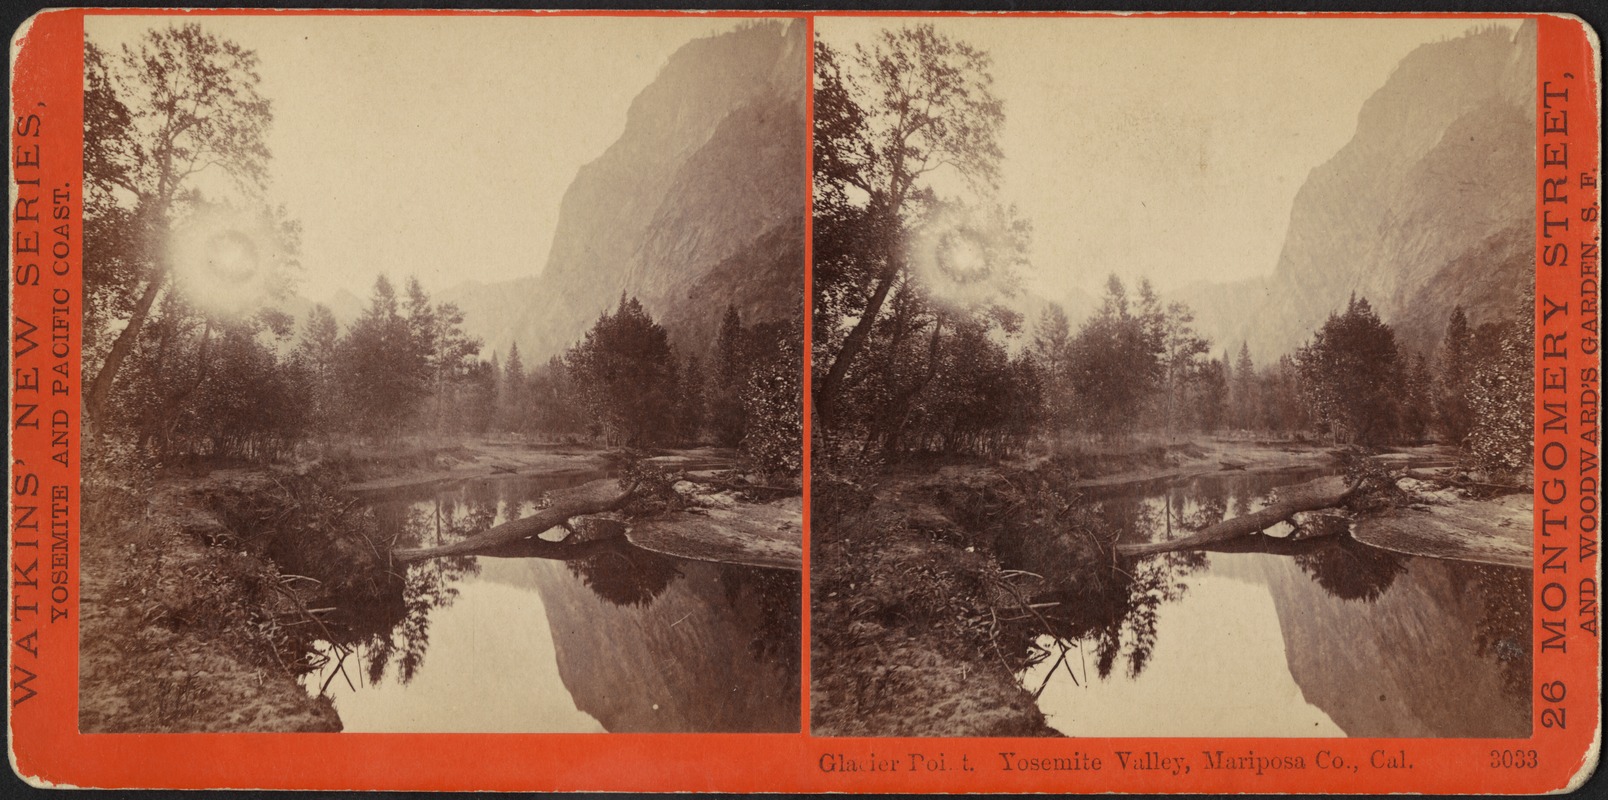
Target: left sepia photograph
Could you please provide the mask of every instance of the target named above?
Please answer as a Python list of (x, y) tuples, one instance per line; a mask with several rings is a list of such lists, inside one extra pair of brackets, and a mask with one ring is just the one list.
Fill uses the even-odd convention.
[(79, 726), (81, 733), (222, 732), (798, 732), (801, 726), (802, 376), (809, 83), (807, 22), (780, 17), (192, 15), (88, 14), (84, 21), (83, 472)]

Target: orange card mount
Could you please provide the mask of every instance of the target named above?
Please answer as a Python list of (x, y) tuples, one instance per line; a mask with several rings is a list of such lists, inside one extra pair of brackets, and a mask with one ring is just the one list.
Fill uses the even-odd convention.
[(1548, 793), (1578, 788), (1595, 769), (1600, 745), (1599, 473), (1600, 46), (1589, 26), (1563, 15), (62, 10), (37, 13), (12, 38), (9, 753), (15, 773), (41, 787), (759, 792)]

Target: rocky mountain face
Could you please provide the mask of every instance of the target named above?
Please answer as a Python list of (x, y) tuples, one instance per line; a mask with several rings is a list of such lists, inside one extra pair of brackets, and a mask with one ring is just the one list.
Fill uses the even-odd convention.
[(671, 56), (656, 79), (633, 100), (623, 135), (595, 161), (582, 167), (562, 200), (558, 225), (545, 268), (529, 278), (493, 284), (465, 284), (440, 293), (463, 309), (469, 330), (502, 354), (516, 341), (528, 365), (564, 351), (624, 294), (636, 296), (654, 317), (664, 323), (682, 352), (702, 352), (711, 346), (725, 305), (735, 302), (746, 323), (802, 313), (806, 143), (805, 105), (807, 45), (803, 23), (764, 22), (687, 44)]
[(1258, 363), (1266, 363), (1302, 345), (1331, 312), (1342, 311), (1352, 292), (1369, 300), (1406, 346), (1429, 354), (1438, 345), (1452, 307), (1462, 304), (1473, 324), (1496, 320), (1514, 309), (1533, 278), (1536, 29), (1533, 20), (1516, 29), (1490, 28), (1422, 46), (1410, 53), (1362, 108), (1352, 141), (1311, 173), (1294, 201), (1283, 251), (1272, 277), (1229, 283), (1204, 283), (1173, 294), (1194, 308), (1200, 330), (1231, 351), (1247, 340)]
[[(1453, 307), (1461, 305), (1474, 325), (1510, 314), (1534, 279), (1534, 232), (1536, 225), (1536, 24), (1526, 21), (1518, 30), (1492, 27), (1414, 49), (1362, 107), (1351, 142), (1313, 170), (1294, 200), (1283, 250), (1271, 276), (1242, 281), (1212, 281), (1210, 275), (1163, 298), (1183, 301), (1195, 310), (1196, 328), (1214, 341), (1214, 352), (1236, 352), (1247, 341), (1260, 366), (1303, 345), (1333, 312), (1342, 312), (1353, 292), (1367, 299), (1404, 345), (1429, 355), (1440, 343)], [(1086, 304), (1066, 303), (1074, 324), (1082, 322), (1073, 310)]]

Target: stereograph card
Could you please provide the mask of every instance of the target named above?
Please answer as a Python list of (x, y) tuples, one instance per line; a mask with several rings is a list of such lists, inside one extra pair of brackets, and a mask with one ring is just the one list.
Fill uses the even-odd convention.
[(1045, 13), (57, 9), (34, 14), (13, 36), (10, 122), (9, 718), (12, 769), (34, 787), (786, 792), (1549, 793), (1577, 789), (1596, 768), (1600, 744), (1599, 532), (1600, 44), (1580, 18), (1548, 14)]

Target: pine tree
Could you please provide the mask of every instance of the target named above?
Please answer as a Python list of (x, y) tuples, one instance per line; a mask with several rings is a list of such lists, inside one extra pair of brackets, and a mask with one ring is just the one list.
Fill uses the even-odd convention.
[(407, 320), (400, 315), (395, 290), (384, 275), (377, 277), (367, 310), (351, 327), (341, 346), (342, 379), (349, 410), (359, 431), (381, 439), (394, 438), (415, 415), (428, 390), (425, 371), (421, 368), (418, 350)]
[(1452, 311), (1441, 347), (1439, 371), (1434, 389), (1434, 411), (1441, 431), (1449, 443), (1459, 446), (1463, 443), (1474, 423), (1469, 394), (1472, 375), (1472, 351), (1474, 336), (1461, 305)]
[(1326, 426), (1333, 441), (1354, 440), (1369, 444), (1388, 442), (1400, 433), (1400, 387), (1401, 365), (1393, 330), (1381, 321), (1366, 299), (1352, 297), (1344, 314), (1332, 315), (1310, 343), (1297, 352), (1303, 390), (1317, 423)]
[(636, 299), (623, 297), (614, 314), (604, 313), (582, 341), (566, 353), (565, 364), (594, 428), (613, 444), (644, 447), (674, 439), (679, 375), (678, 362), (664, 329), (650, 317)]
[(504, 364), (499, 398), (500, 422), (499, 426), (502, 430), (516, 432), (524, 429), (525, 413), (528, 399), (527, 392), (527, 380), (517, 342), (511, 345), (507, 360)]
[(1259, 418), (1259, 396), (1256, 373), (1247, 342), (1243, 342), (1234, 370), (1234, 381), (1232, 393), (1232, 401), (1234, 424), (1239, 429), (1250, 429), (1256, 426)]

